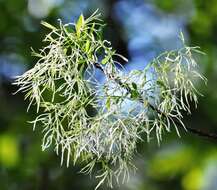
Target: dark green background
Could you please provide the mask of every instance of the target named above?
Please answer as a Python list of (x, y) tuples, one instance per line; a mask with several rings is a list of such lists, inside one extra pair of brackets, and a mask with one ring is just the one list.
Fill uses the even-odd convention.
[[(136, 0), (132, 1), (106, 0), (34, 0), (0, 0), (0, 190), (72, 190), (93, 189), (97, 182), (92, 178), (78, 173), (80, 166), (60, 167), (60, 159), (51, 151), (41, 152), (41, 135), (39, 129), (33, 132), (31, 126), (27, 121), (32, 120), (35, 113), (33, 109), (26, 114), (27, 102), (23, 101), (23, 94), (11, 95), (18, 88), (12, 85), (14, 75), (20, 74), (34, 65), (35, 61), (30, 55), (30, 47), (37, 49), (42, 46), (42, 40), (47, 30), (40, 25), (40, 20), (45, 20), (53, 24), (57, 24), (57, 18), (61, 18), (65, 22), (73, 22), (83, 10), (85, 17), (93, 11), (99, 8), (107, 25), (104, 36), (110, 40), (117, 51), (132, 60), (144, 55), (144, 62), (151, 48), (155, 55), (164, 50), (161, 43), (152, 40), (150, 44), (142, 48), (135, 41), (133, 54), (130, 48), (130, 42), (135, 32), (144, 32), (142, 27), (131, 28), (133, 23), (124, 23), (126, 19), (119, 10), (120, 6), (129, 4), (128, 10), (133, 4), (138, 8), (128, 11), (132, 15), (137, 15), (137, 10), (144, 6), (148, 6), (155, 10), (159, 18), (175, 18), (179, 16), (185, 20), (180, 29), (184, 31), (190, 45), (199, 45), (207, 56), (197, 57), (202, 72), (208, 79), (208, 85), (197, 84), (204, 96), (199, 99), (199, 105), (197, 110), (193, 109), (192, 114), (184, 117), (185, 124), (189, 127), (217, 133), (217, 0)], [(193, 134), (181, 131), (182, 138), (178, 138), (175, 133), (165, 134), (160, 148), (154, 140), (149, 144), (144, 143), (138, 145), (138, 152), (135, 157), (135, 163), (138, 168), (137, 174), (132, 174), (129, 182), (114, 189), (141, 190), (217, 190), (217, 140), (205, 139)], [(164, 36), (168, 29), (157, 31), (159, 36)], [(138, 23), (145, 18), (138, 14), (135, 18)], [(172, 43), (169, 36), (163, 41), (166, 45)], [(130, 68), (136, 67), (137, 61), (132, 61)], [(107, 189), (104, 185), (101, 189)], [(144, 22), (149, 22), (148, 18)], [(144, 38), (150, 34), (146, 34)], [(173, 35), (178, 35), (178, 32)]]

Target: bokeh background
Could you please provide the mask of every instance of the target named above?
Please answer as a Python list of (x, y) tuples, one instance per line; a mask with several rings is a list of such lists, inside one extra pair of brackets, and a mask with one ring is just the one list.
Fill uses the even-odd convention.
[[(197, 84), (204, 96), (199, 99), (199, 108), (193, 111), (191, 116), (186, 115), (184, 121), (187, 126), (217, 133), (217, 0), (0, 0), (0, 190), (86, 190), (93, 189), (96, 184), (95, 179), (78, 173), (80, 166), (60, 167), (60, 160), (52, 151), (41, 152), (41, 135), (39, 130), (33, 132), (31, 124), (26, 122), (34, 118), (34, 109), (26, 114), (27, 102), (23, 101), (23, 94), (12, 95), (18, 87), (12, 85), (14, 75), (20, 74), (35, 65), (35, 60), (30, 53), (30, 47), (37, 49), (42, 46), (42, 40), (47, 30), (40, 25), (40, 21), (44, 20), (53, 24), (57, 24), (60, 17), (64, 22), (73, 22), (82, 11), (86, 17), (98, 8), (107, 25), (103, 36), (112, 42), (113, 46), (118, 52), (129, 58), (130, 62), (126, 66), (127, 70), (144, 68), (147, 63), (163, 51), (180, 47), (179, 32), (183, 32), (189, 45), (200, 46), (207, 56), (197, 57), (201, 71), (208, 79), (208, 85)], [(138, 152), (135, 157), (135, 164), (139, 168), (137, 172), (132, 174), (129, 182), (113, 189), (135, 190), (217, 190), (217, 141), (203, 138), (193, 134), (181, 131), (182, 139), (173, 133), (165, 135), (160, 148), (154, 140), (149, 144), (143, 143), (138, 145)], [(104, 186), (100, 189), (109, 189)]]

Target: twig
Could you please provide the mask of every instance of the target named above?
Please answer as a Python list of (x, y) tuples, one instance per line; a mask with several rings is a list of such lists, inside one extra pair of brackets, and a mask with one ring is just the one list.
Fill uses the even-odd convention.
[[(112, 79), (123, 88), (125, 88), (129, 94), (130, 92), (131, 94), (131, 89), (128, 84), (124, 84), (120, 79), (116, 78), (112, 75), (111, 74), (107, 74), (102, 66), (98, 63), (94, 63), (94, 66), (98, 69), (102, 71), (108, 78)], [(202, 130), (188, 127), (185, 127), (186, 130), (191, 133), (199, 136), (211, 139), (217, 140), (217, 134), (215, 133), (211, 133), (203, 131)], [(161, 111), (154, 106), (150, 103), (148, 103), (148, 104), (151, 109), (159, 114), (165, 116), (163, 117), (167, 117), (166, 114)], [(144, 103), (144, 101), (142, 97), (140, 95), (139, 100), (142, 103)], [(174, 122), (178, 124), (178, 126), (180, 126), (180, 123), (176, 121)], [(181, 128), (183, 129), (183, 127), (179, 127)]]
[(199, 129), (189, 128), (191, 127), (186, 127), (187, 131), (197, 135), (203, 137), (215, 140), (217, 140), (217, 134), (215, 133), (211, 133), (203, 131)]

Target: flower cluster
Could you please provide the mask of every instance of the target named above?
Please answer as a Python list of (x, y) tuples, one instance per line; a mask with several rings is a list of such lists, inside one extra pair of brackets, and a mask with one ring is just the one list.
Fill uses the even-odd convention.
[[(60, 20), (58, 28), (42, 21), (42, 24), (51, 31), (44, 39), (46, 46), (37, 53), (33, 49), (33, 55), (39, 57), (36, 65), (22, 75), (17, 77), (15, 84), (19, 86), (19, 91), (25, 92), (25, 99), (30, 99), (28, 110), (32, 105), (36, 105), (38, 115), (32, 123), (34, 130), (37, 125), (42, 128), (43, 137), (42, 142), (42, 151), (52, 146), (56, 153), (61, 156), (61, 163), (66, 162), (68, 167), (71, 161), (75, 164), (78, 161), (86, 164), (80, 172), (89, 173), (96, 172), (96, 178), (100, 178), (96, 189), (106, 180), (111, 188), (115, 179), (118, 184), (121, 178), (123, 182), (129, 178), (129, 168), (135, 168), (132, 162), (133, 156), (136, 151), (136, 142), (143, 141), (142, 134), (146, 133), (148, 143), (154, 132), (159, 143), (162, 138), (162, 133), (175, 128), (178, 134), (180, 126), (184, 127), (182, 120), (182, 111), (190, 112), (190, 101), (197, 103), (198, 92), (194, 84), (198, 79), (207, 80), (197, 72), (197, 64), (192, 54), (200, 52), (198, 47), (187, 47), (183, 40), (183, 48), (165, 53), (156, 58), (143, 70), (134, 70), (126, 74), (124, 70), (116, 60), (117, 56), (127, 61), (124, 57), (116, 53), (109, 42), (101, 38), (101, 32), (103, 25), (99, 14), (96, 12), (85, 20), (82, 14), (76, 23), (63, 24)], [(96, 76), (96, 72), (103, 72), (105, 81), (100, 83)], [(96, 165), (100, 167), (95, 171)]]

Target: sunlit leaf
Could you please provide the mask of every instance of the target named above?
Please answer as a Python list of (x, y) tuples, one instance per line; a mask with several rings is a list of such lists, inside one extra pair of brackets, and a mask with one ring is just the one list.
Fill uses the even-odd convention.
[(84, 18), (82, 14), (80, 15), (75, 27), (76, 27), (76, 32), (78, 37), (80, 37), (81, 31), (84, 24)]
[(101, 64), (103, 64), (103, 65), (108, 63), (111, 58), (111, 57), (112, 56), (108, 55), (106, 56), (102, 59)]

